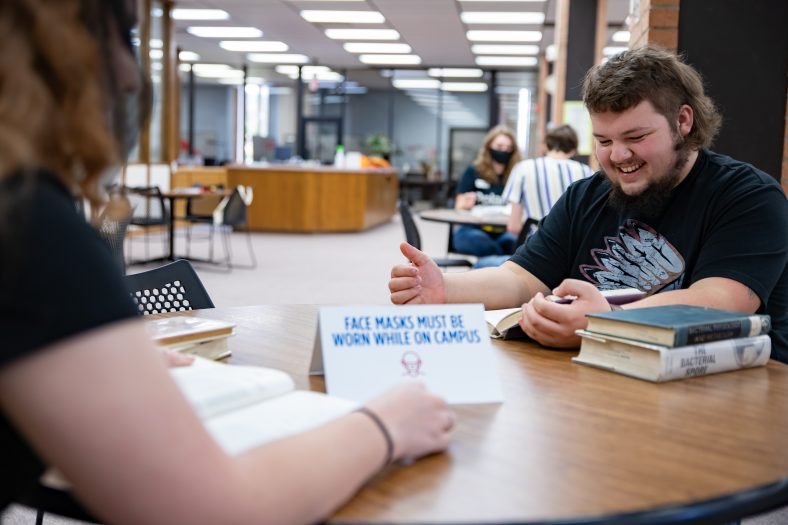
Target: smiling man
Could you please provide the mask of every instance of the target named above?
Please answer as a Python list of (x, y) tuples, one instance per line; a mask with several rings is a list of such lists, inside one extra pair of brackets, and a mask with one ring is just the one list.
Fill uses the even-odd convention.
[[(589, 71), (583, 83), (583, 100), (591, 115), (596, 155), (602, 168), (597, 174), (572, 184), (541, 224), (539, 230), (501, 267), (443, 275), (430, 259), (406, 243), (400, 248), (412, 264), (393, 267), (389, 287), (393, 303), (483, 302), (487, 308), (523, 307), (522, 327), (529, 336), (548, 346), (571, 348), (580, 344), (574, 330), (586, 327), (586, 313), (610, 310), (600, 291), (629, 287), (639, 288), (648, 296), (624, 307), (633, 308), (671, 304), (688, 304), (771, 314), (773, 357), (788, 363), (788, 201), (776, 180), (754, 167), (708, 150), (722, 120), (712, 101), (705, 95), (699, 73), (670, 53), (651, 46), (622, 53)], [(578, 296), (571, 304), (556, 304), (544, 298), (549, 294)]]

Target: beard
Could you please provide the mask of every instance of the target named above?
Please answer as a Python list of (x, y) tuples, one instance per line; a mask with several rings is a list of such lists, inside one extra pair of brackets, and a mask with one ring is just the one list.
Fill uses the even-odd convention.
[(682, 171), (688, 160), (690, 153), (690, 149), (682, 137), (676, 136), (674, 144), (674, 162), (665, 175), (659, 179), (650, 183), (642, 192), (636, 195), (628, 195), (623, 190), (619, 182), (613, 181), (607, 173), (603, 171), (606, 177), (611, 183), (612, 188), (608, 196), (608, 205), (614, 209), (633, 218), (638, 218), (647, 220), (657, 218), (663, 213), (681, 176)]

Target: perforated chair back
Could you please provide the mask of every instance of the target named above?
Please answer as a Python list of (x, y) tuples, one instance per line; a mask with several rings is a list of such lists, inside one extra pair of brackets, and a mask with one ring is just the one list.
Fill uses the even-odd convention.
[(146, 315), (167, 312), (183, 311), (197, 309), (213, 308), (214, 305), (198, 276), (188, 261), (184, 260), (179, 260), (164, 266), (148, 271), (126, 276), (126, 284), (132, 298), (137, 306), (140, 315)]

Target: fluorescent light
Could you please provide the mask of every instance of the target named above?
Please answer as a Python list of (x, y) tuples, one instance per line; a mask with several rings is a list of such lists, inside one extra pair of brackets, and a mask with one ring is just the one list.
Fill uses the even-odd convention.
[(609, 57), (628, 50), (628, 47), (624, 46), (607, 46), (609, 47), (604, 47), (602, 51), (603, 55)]
[(537, 57), (503, 56), (480, 56), (475, 59), (477, 65), (484, 66), (533, 66), (537, 65)]
[(467, 77), (465, 78), (479, 77), (483, 76), (483, 72), (481, 69), (473, 68), (430, 68), (427, 73), (433, 77)]
[(251, 62), (266, 63), (272, 63), (285, 64), (289, 63), (302, 64), (306, 63), (310, 60), (306, 55), (300, 54), (280, 54), (272, 53), (274, 54), (260, 53), (251, 53), (246, 56)]
[(466, 37), (471, 41), (509, 42), (540, 42), (543, 34), (539, 31), (505, 31), (483, 30), (471, 30), (466, 33)]
[(200, 57), (197, 53), (190, 51), (180, 51), (179, 54), (179, 59), (182, 61), (196, 61), (200, 59)]
[[(318, 66), (306, 65), (308, 66), (301, 66), (302, 76), (310, 75), (311, 76), (317, 74), (330, 72), (332, 70), (326, 66)], [(294, 65), (279, 65), (275, 67), (275, 71), (278, 73), (289, 76), (298, 75), (298, 66)]]
[(163, 46), (163, 42), (161, 39), (153, 38), (149, 40), (149, 44), (150, 48), (155, 49), (161, 49)]
[(235, 27), (213, 26), (193, 26), (187, 28), (187, 32), (195, 36), (207, 38), (258, 38), (263, 36), (263, 31), (253, 27)]
[(197, 70), (193, 68), (195, 75), (204, 78), (232, 78), (239, 79), (244, 77), (244, 72), (238, 69), (216, 70)]
[(462, 22), (468, 24), (542, 24), (546, 16), (541, 12), (487, 12), (465, 11), (460, 14)]
[(155, 63), (151, 63), (151, 69), (155, 71), (161, 71), (163, 68), (163, 64), (160, 62), (153, 62)]
[(328, 38), (340, 40), (397, 40), (401, 37), (396, 30), (390, 29), (328, 29), (324, 32)]
[(483, 82), (443, 82), (440, 88), (444, 91), (467, 92), (486, 92), (489, 86)]
[(545, 2), (548, 0), (459, 0), (457, 1), (464, 2), (494, 2), (498, 3), (509, 2), (519, 2), (523, 3), (528, 2)]
[(232, 69), (229, 65), (225, 64), (203, 63), (201, 64), (196, 64), (192, 65), (192, 70), (196, 72), (226, 71)]
[(620, 30), (622, 31), (616, 31), (612, 36), (612, 41), (615, 42), (629, 42), (630, 38), (630, 32), (625, 30)]
[(284, 42), (278, 41), (246, 41), (231, 40), (227, 41), (221, 41), (218, 45), (222, 48), (230, 51), (247, 52), (281, 52), (288, 51), (289, 47)]
[(426, 78), (421, 79), (393, 79), (392, 84), (395, 88), (402, 89), (438, 89), (440, 86), (440, 81), (436, 79)]
[(364, 54), (359, 55), (359, 59), (362, 63), (369, 64), (407, 65), (415, 65), (421, 63), (421, 58), (417, 55), (408, 54), (396, 55), (385, 55)]
[(163, 50), (161, 49), (152, 49), (149, 51), (149, 55), (151, 59), (158, 60), (162, 59), (163, 55)]
[(362, 43), (352, 42), (343, 44), (343, 48), (348, 52), (353, 53), (392, 53), (405, 54), (410, 53), (412, 49), (408, 44), (402, 43)]
[(217, 82), (221, 84), (236, 85), (240, 85), (244, 83), (243, 78), (219, 78)]
[(482, 55), (488, 54), (499, 55), (537, 55), (539, 52), (539, 45), (501, 45), (481, 44), (471, 45), (471, 53)]
[(226, 11), (219, 9), (195, 9), (175, 8), (172, 13), (173, 19), (178, 20), (226, 20), (230, 18), (228, 13)]
[(321, 10), (301, 10), (300, 15), (306, 20), (313, 23), (348, 23), (371, 24), (379, 24), (385, 22), (385, 18), (379, 11), (343, 11)]
[(189, 64), (185, 64), (185, 63), (179, 65), (179, 70), (182, 72), (187, 72), (191, 71), (191, 65)]

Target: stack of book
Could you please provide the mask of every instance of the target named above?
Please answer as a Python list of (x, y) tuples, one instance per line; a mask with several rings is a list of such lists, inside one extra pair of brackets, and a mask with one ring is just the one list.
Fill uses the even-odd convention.
[(750, 315), (738, 312), (684, 305), (671, 305), (655, 307), (614, 311), (588, 315), (587, 329), (576, 331), (582, 338), (580, 353), (572, 361), (650, 381), (661, 382), (766, 365), (770, 357), (771, 343), (768, 333), (771, 324), (769, 315)]
[(202, 357), (207, 359), (218, 360), (229, 356), (230, 352), (227, 342), (229, 336), (233, 334), (234, 324), (226, 321), (185, 316), (178, 316), (148, 321), (148, 329), (156, 343), (172, 350)]

